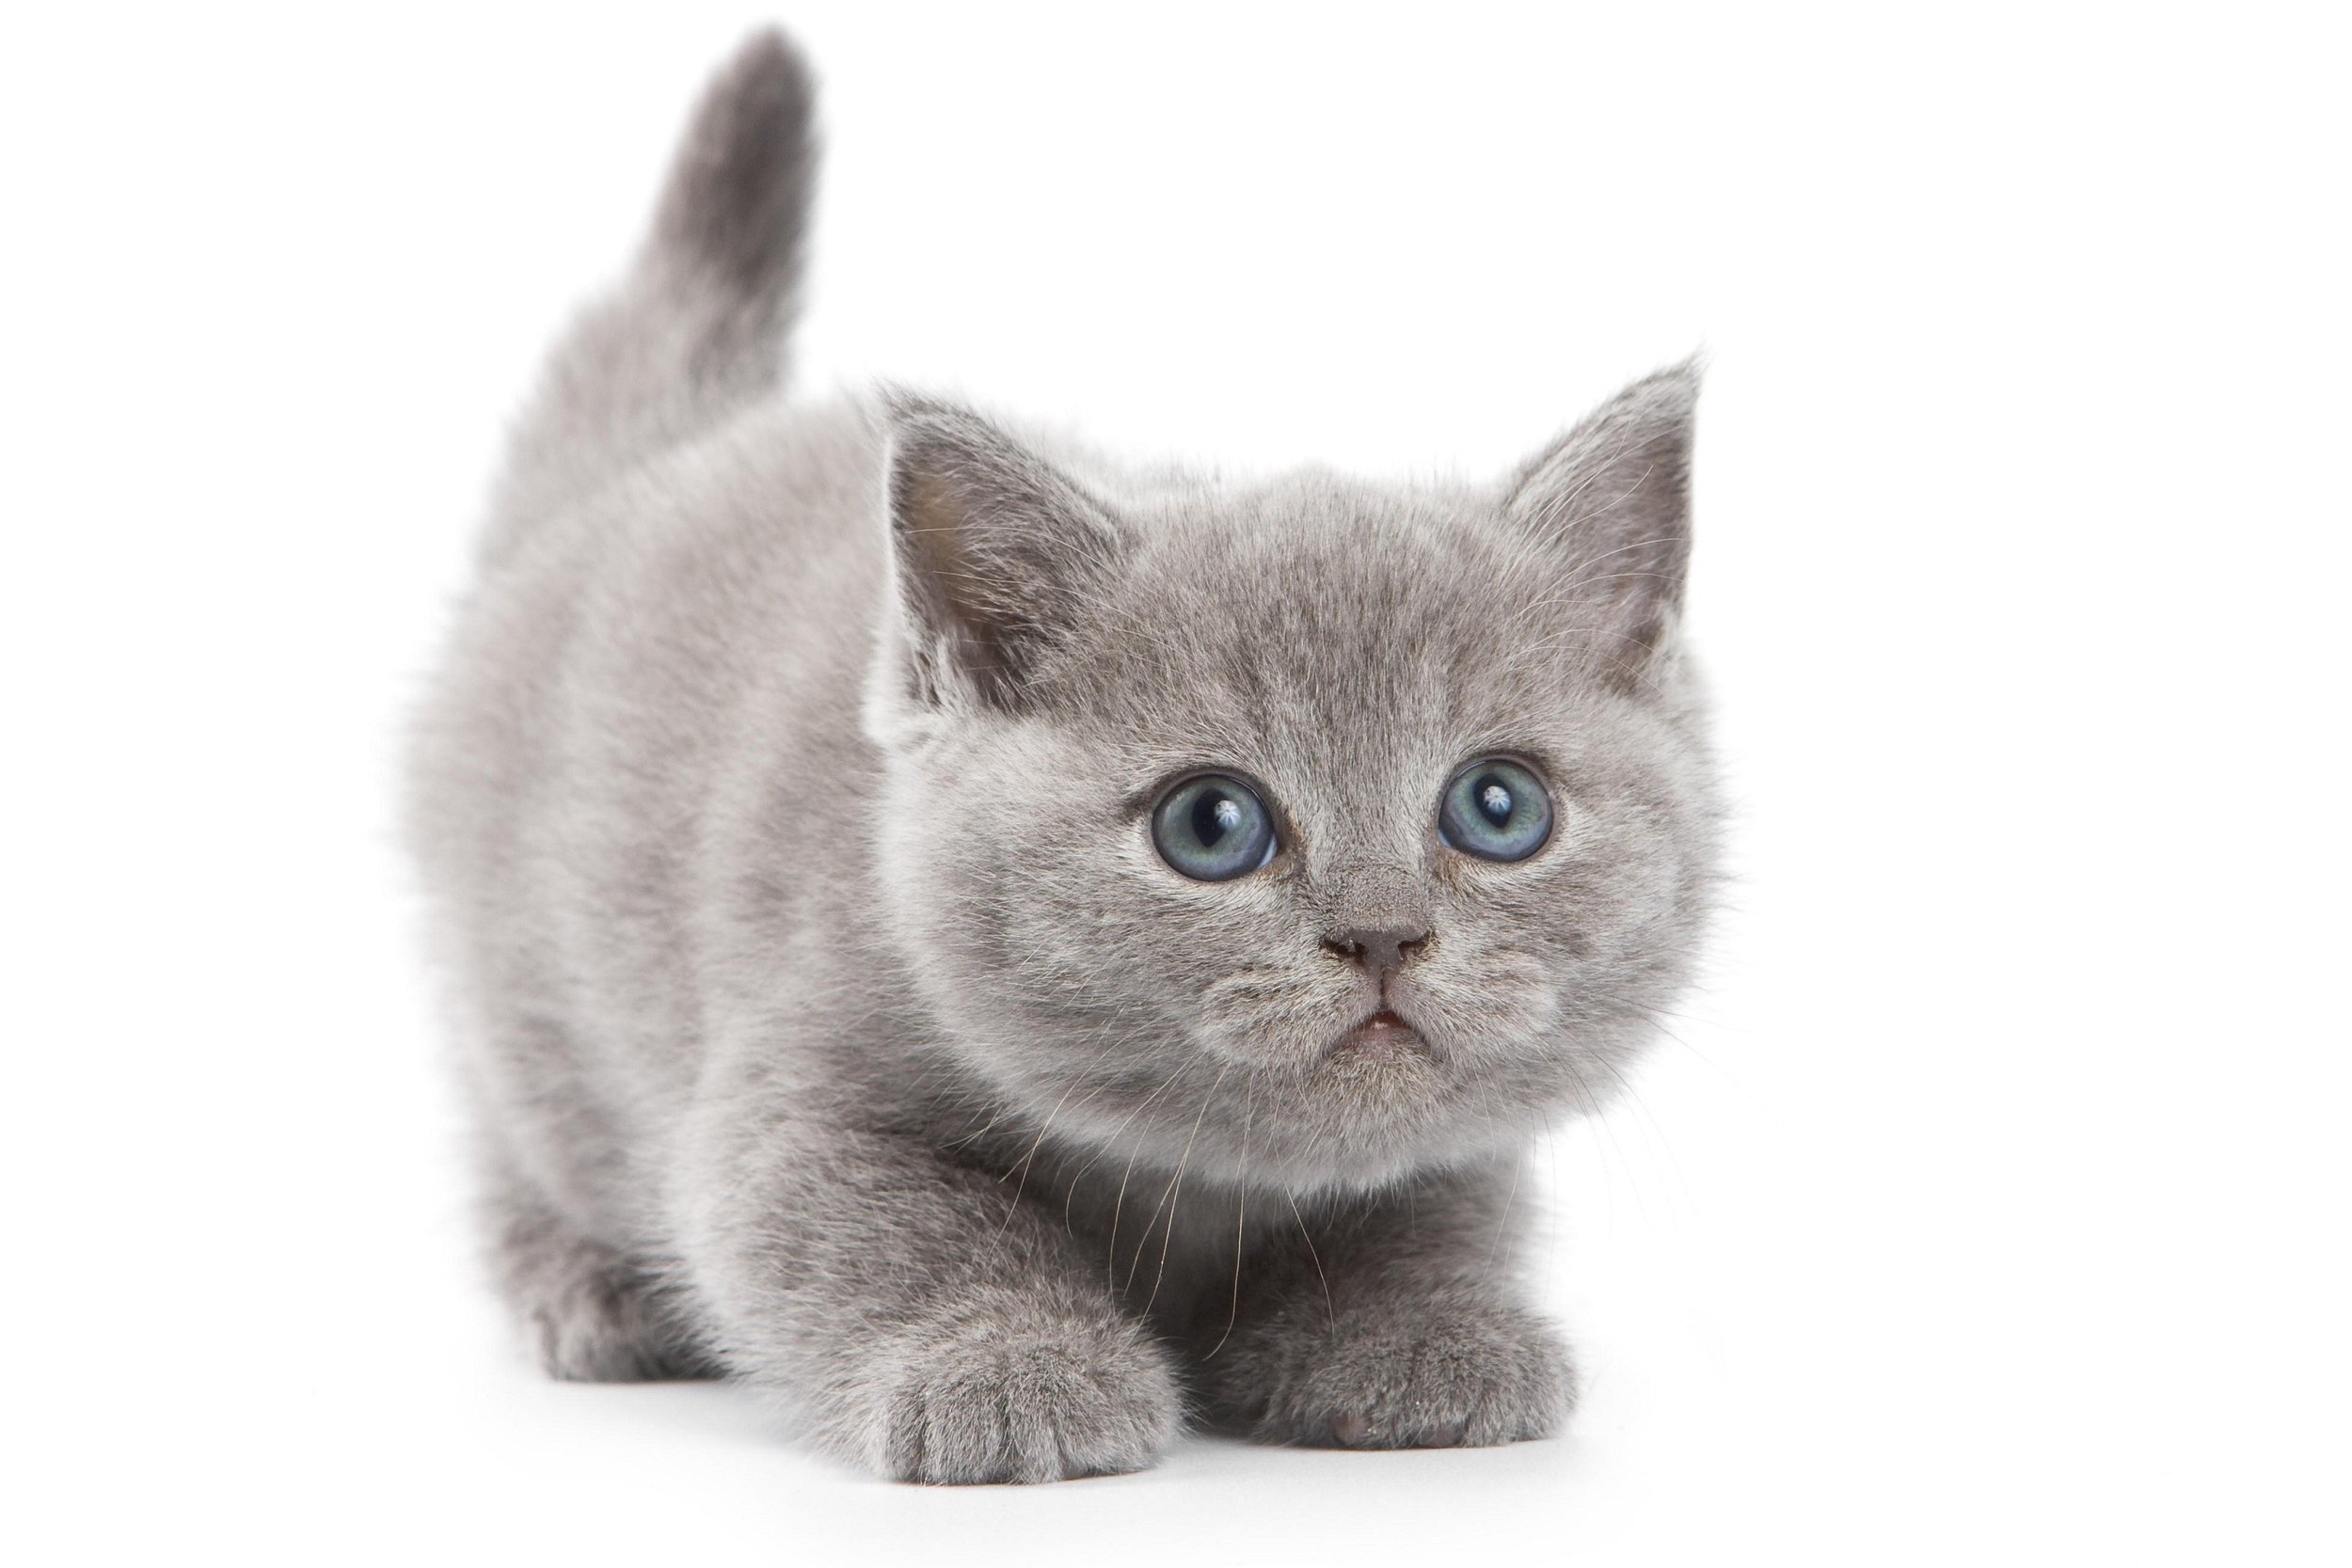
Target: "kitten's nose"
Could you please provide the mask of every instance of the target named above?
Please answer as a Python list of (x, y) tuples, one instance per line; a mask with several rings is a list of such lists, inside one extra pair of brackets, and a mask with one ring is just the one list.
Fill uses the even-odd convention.
[(1322, 940), (1325, 949), (1359, 964), (1382, 984), (1425, 946), (1431, 932), (1426, 926), (1396, 927), (1359, 927), (1342, 930)]

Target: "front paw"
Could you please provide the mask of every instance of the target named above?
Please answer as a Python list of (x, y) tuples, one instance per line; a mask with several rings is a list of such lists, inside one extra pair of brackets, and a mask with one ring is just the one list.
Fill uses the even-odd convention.
[(1137, 1326), (1116, 1322), (1052, 1324), (966, 1320), (901, 1340), (891, 1356), (879, 1419), (877, 1467), (891, 1479), (935, 1483), (1032, 1482), (1138, 1470), (1152, 1464), (1178, 1433), (1184, 1417), (1182, 1396), (1166, 1352)]
[(1517, 1307), (1480, 1302), (1391, 1306), (1342, 1316), (1336, 1323), (1295, 1320), (1280, 1370), (1248, 1399), (1244, 1423), (1256, 1440), (1311, 1446), (1385, 1448), (1489, 1446), (1546, 1436), (1557, 1431), (1575, 1402), (1575, 1377), (1565, 1348), (1547, 1323)]

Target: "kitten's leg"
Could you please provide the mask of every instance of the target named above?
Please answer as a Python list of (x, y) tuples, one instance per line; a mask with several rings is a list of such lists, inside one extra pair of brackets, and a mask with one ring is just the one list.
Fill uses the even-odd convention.
[(1180, 1430), (1184, 1413), (1171, 1352), (1114, 1301), (1097, 1258), (1081, 1255), (1060, 1219), (986, 1173), (956, 1165), (921, 1139), (770, 1122), (730, 1151), (704, 1148), (689, 1183), (688, 1265), (728, 1371), (779, 1392), (808, 1419), (814, 1438), (832, 1451), (894, 1479), (937, 1482), (1033, 1481), (1139, 1469), (1152, 1463)]
[(617, 1251), (580, 1234), (548, 1206), (510, 1181), (494, 1187), (485, 1204), (494, 1272), (502, 1291), (517, 1314), (527, 1341), (546, 1372), (558, 1379), (593, 1382), (657, 1381), (718, 1376), (719, 1370), (682, 1331), (654, 1278)]
[(1300, 1218), (1298, 1229), (1275, 1235), (1247, 1267), (1235, 1324), (1221, 1344), (1221, 1320), (1196, 1337), (1197, 1372), (1217, 1423), (1261, 1441), (1315, 1446), (1406, 1447), (1486, 1446), (1548, 1435), (1558, 1429), (1574, 1402), (1575, 1381), (1567, 1353), (1555, 1329), (1522, 1303), (1513, 1276), (1511, 1174), (1454, 1178), (1417, 1184), (1409, 1193)]

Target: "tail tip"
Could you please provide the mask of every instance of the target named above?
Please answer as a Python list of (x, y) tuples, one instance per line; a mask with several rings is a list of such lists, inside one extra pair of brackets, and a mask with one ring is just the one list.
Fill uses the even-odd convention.
[(759, 293), (787, 283), (794, 269), (815, 176), (814, 119), (815, 80), (803, 55), (781, 30), (771, 26), (751, 34), (707, 88), (677, 154), (655, 226), (658, 246), (710, 270), (738, 291)]

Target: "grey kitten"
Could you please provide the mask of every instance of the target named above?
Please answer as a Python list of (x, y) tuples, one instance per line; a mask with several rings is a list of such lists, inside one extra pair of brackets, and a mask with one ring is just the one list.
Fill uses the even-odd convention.
[(1565, 1348), (1513, 1283), (1514, 1190), (1524, 1146), (1550, 1121), (1602, 1101), (1685, 979), (1713, 873), (1713, 812), (1697, 695), (1677, 648), (1695, 371), (1670, 369), (1630, 388), (1503, 483), (1402, 489), (1310, 472), (1241, 487), (1046, 449), (961, 407), (905, 394), (828, 408), (787, 405), (779, 385), (813, 172), (808, 74), (772, 33), (750, 41), (700, 107), (634, 270), (563, 342), (518, 432), (474, 587), (415, 736), (410, 818), (456, 989), (497, 1270), (549, 1372), (581, 1380), (727, 1375), (772, 1391), (824, 1448), (889, 1476), (933, 1481), (1039, 1481), (1148, 1465), (1190, 1418), (1268, 1441), (1376, 1446), (1496, 1444), (1553, 1432), (1574, 1393)]

